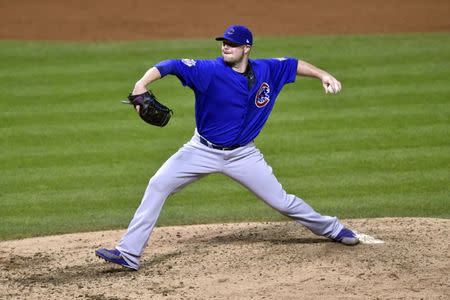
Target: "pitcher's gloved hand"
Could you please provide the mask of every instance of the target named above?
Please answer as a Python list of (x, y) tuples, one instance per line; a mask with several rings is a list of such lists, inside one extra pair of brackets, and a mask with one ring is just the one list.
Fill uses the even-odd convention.
[(157, 101), (157, 99), (151, 91), (146, 92), (141, 94), (135, 95), (130, 94), (128, 97), (128, 102), (123, 102), (128, 104), (132, 104), (138, 112), (142, 120), (149, 124), (162, 127), (166, 125), (169, 121), (173, 113), (173, 111), (164, 105)]

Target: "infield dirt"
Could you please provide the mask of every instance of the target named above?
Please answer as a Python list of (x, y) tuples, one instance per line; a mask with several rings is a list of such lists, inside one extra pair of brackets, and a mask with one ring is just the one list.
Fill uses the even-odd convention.
[[(113, 231), (73, 234), (0, 242), (0, 299), (273, 299), (450, 299), (450, 219), (387, 218), (382, 219), (346, 220), (345, 224), (358, 231), (385, 240), (385, 244), (363, 245), (348, 247), (313, 235), (302, 227), (291, 222), (208, 225), (156, 228), (144, 256), (141, 269), (137, 272), (127, 271), (96, 258), (93, 251), (100, 247), (113, 247), (125, 231)], [(13, 1), (0, 1), (0, 39), (59, 40), (75, 40), (88, 41), (187, 38), (210, 38), (220, 34), (229, 23), (248, 24), (257, 37), (268, 35), (334, 34), (450, 31), (450, 0), (350, 1), (296, 1), (280, 0), (220, 1), (194, 0), (142, 1), (92, 0), (70, 1), (48, 0), (36, 1), (17, 0)]]
[(23, 0), (6, 1), (2, 0), (0, 4), (0, 39), (59, 40), (128, 40), (186, 38), (210, 38), (222, 34), (224, 29), (231, 24), (244, 24), (250, 27), (256, 37), (268, 35), (277, 36), (308, 34), (337, 34), (411, 32), (450, 31), (450, 0), (341, 0), (337, 1), (321, 0), (308, 1), (304, 0), (247, 0), (241, 1), (223, 0), (219, 1), (201, 0), (186, 1), (182, 0), (132, 0), (128, 1), (110, 0), (80, 0), (76, 1), (44, 0), (37, 1)]

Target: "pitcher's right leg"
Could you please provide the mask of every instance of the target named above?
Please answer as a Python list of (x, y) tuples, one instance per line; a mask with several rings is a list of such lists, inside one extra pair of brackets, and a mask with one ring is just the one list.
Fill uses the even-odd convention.
[[(272, 168), (267, 164), (259, 150), (254, 146), (247, 146), (242, 149), (237, 150), (232, 154), (236, 157), (230, 155), (230, 159), (226, 166), (224, 173), (239, 182), (246, 187), (258, 197), (276, 210), (308, 228), (315, 234), (332, 238), (336, 237), (343, 228), (343, 226), (336, 217), (322, 215), (317, 212), (302, 199), (294, 195), (286, 193), (286, 192), (273, 173)], [(241, 155), (244, 158), (240, 159)]]

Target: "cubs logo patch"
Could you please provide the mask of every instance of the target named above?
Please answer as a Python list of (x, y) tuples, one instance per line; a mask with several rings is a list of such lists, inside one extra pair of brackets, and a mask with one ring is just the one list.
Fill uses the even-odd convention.
[(270, 88), (268, 84), (269, 83), (263, 82), (260, 87), (257, 93), (256, 94), (255, 101), (255, 105), (259, 108), (261, 108), (265, 106), (269, 103), (270, 99), (269, 95), (270, 91)]

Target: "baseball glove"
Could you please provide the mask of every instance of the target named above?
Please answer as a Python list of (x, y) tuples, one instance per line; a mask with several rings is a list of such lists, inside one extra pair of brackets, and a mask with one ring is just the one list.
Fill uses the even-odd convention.
[(128, 101), (123, 102), (127, 104), (132, 104), (136, 108), (139, 104), (139, 114), (142, 120), (149, 124), (157, 126), (164, 127), (169, 121), (173, 113), (173, 111), (164, 105), (160, 103), (151, 91), (148, 91), (142, 94), (136, 95), (129, 94)]

